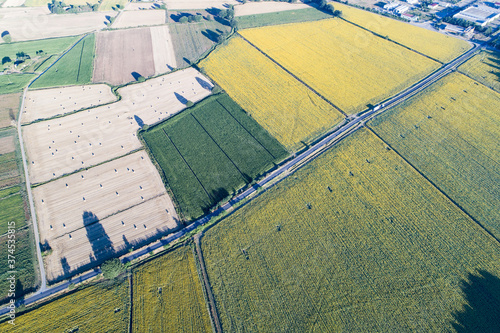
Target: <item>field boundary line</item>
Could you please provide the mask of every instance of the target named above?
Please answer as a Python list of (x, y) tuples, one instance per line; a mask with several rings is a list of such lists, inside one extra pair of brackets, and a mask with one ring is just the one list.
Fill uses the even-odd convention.
[(218, 100), (217, 101), (217, 102), (233, 119), (260, 145), (273, 159), (276, 159), (276, 157), (259, 141), (246, 127), (242, 125), (226, 107)]
[(333, 107), (343, 115), (348, 118), (348, 115), (341, 109), (306, 83), (294, 74), (287, 69), (282, 65), (254, 44), (237, 32), (236, 34), (240, 37), (246, 42), (253, 47), (262, 54), (283, 70), (290, 75), (296, 80), (302, 84), (307, 88), (314, 93), (323, 100)]
[(200, 126), (203, 130), (210, 138), (215, 144), (219, 149), (228, 159), (233, 165), (240, 174), (245, 182), (246, 182), (246, 180), (243, 173), (242, 172), (236, 164), (227, 154), (220, 146), (216, 141), (205, 128), (201, 123), (194, 115), (192, 112), (191, 115)]
[(436, 189), (446, 198), (461, 211), (472, 221), (478, 226), (479, 226), (481, 230), (490, 236), (496, 241), (496, 243), (500, 244), (500, 240), (494, 235), (477, 220), (472, 216), (459, 204), (449, 196), (438, 186), (403, 156), (393, 147), (380, 136), (371, 128), (367, 125), (364, 126), (381, 141), (397, 154), (400, 158), (404, 161), (421, 176), (430, 184)]
[(217, 333), (223, 333), (220, 320), (211, 287), (206, 269), (203, 255), (200, 244), (200, 239), (204, 233), (197, 233), (193, 238), (195, 243), (196, 251), (196, 258), (200, 268), (203, 281), (201, 281), (206, 294), (208, 298), (208, 302), (209, 312), (211, 320), (213, 327)]
[(203, 185), (201, 181), (197, 176), (185, 159), (170, 137), (169, 137), (164, 128), (162, 128), (162, 130), (165, 135), (169, 140), (178, 153), (189, 169), (193, 174), (204, 191), (207, 195), (210, 201), (212, 198), (206, 189)]

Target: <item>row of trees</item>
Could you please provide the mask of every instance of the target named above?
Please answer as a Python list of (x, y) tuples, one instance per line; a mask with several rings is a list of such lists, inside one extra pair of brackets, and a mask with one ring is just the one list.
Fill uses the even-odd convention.
[(85, 12), (98, 11), (99, 6), (101, 1), (97, 2), (99, 3), (93, 4), (87, 3), (86, 5), (82, 5), (78, 6), (70, 5), (69, 6), (62, 1), (52, 0), (52, 2), (48, 4), (48, 7), (51, 12), (55, 14)]
[(449, 16), (451, 17), (446, 17), (442, 19), (442, 21), (448, 23), (462, 27), (466, 28), (472, 25), (475, 29), (475, 31), (477, 31), (481, 33), (486, 36), (490, 36), (493, 32), (493, 29), (490, 27), (483, 27), (479, 25), (461, 18), (456, 18)]

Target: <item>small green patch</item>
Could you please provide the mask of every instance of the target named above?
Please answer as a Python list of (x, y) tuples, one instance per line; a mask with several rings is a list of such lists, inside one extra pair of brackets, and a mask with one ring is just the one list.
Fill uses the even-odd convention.
[(18, 92), (27, 86), (27, 84), (36, 76), (33, 74), (9, 74), (7, 75), (0, 75), (0, 94), (6, 94)]
[(20, 186), (15, 186), (1, 190), (0, 191), (0, 199), (2, 199), (12, 194), (17, 193), (20, 191)]
[(295, 23), (308, 21), (312, 21), (330, 18), (333, 16), (313, 8), (305, 8), (307, 9), (292, 10), (272, 13), (258, 14), (238, 17), (238, 28), (241, 29), (258, 27), (291, 23)]

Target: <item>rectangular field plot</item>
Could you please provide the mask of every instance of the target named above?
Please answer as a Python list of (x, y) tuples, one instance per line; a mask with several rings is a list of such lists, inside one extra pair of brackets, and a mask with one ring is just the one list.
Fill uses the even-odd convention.
[(292, 150), (296, 149), (328, 129), (339, 123), (343, 118), (342, 114), (255, 49), (241, 38), (232, 38), (227, 45), (217, 50), (204, 60), (200, 64), (215, 81), (264, 128), (287, 148)]
[(245, 114), (243, 110), (225, 94), (210, 98), (191, 109), (175, 117), (143, 134), (145, 140), (154, 157), (163, 171), (165, 178), (175, 197), (185, 218), (197, 218), (218, 202), (272, 166), (274, 162), (282, 159), (286, 156), (286, 152), (281, 145)]
[(210, 320), (197, 271), (195, 260), (190, 246), (184, 246), (140, 266), (133, 270), (133, 297), (132, 332), (148, 332), (152, 331), (167, 332), (212, 332)]
[(36, 120), (48, 118), (95, 106), (108, 103), (116, 100), (117, 98), (112, 92), (109, 86), (102, 84), (95, 85), (73, 86), (49, 89), (32, 90), (27, 93), (22, 117), (22, 123), (24, 124), (32, 122)]
[(17, 119), (17, 115), (19, 111), (19, 108), (21, 93), (17, 93), (13, 94), (8, 94), (0, 95), (0, 128), (8, 127), (13, 125), (13, 121)]
[(318, 21), (243, 30), (241, 34), (265, 53), (345, 112), (349, 114), (357, 113), (367, 108), (367, 104), (375, 104), (408, 87), (439, 67), (439, 63), (386, 40), (340, 19), (331, 19)]
[(95, 43), (95, 38), (94, 33), (82, 39), (78, 44), (77, 44), (56, 63), (50, 68), (29, 87), (34, 88), (39, 88), (60, 86), (69, 85), (81, 85), (90, 83), (92, 78)]
[(97, 34), (95, 67), (93, 75), (93, 82), (106, 82), (114, 85), (118, 85), (136, 80), (139, 75), (146, 78), (155, 74), (155, 69), (150, 28), (135, 29), (112, 31), (104, 31)]
[(386, 36), (390, 39), (394, 41), (442, 62), (448, 62), (457, 57), (471, 48), (471, 44), (463, 40), (426, 29), (414, 26), (404, 22), (399, 21), (373, 13), (335, 2), (334, 9), (342, 11), (342, 17), (348, 21), (360, 26), (384, 37)]
[[(253, 28), (258, 27), (273, 25), (292, 23), (296, 23), (308, 21), (314, 21), (324, 19), (328, 19), (332, 17), (331, 14), (306, 6), (306, 8), (289, 10), (269, 13), (256, 14), (237, 17), (239, 29)], [(257, 4), (271, 4), (271, 2), (262, 2)], [(250, 2), (246, 4), (255, 4)]]
[(169, 28), (166, 24), (165, 26), (151, 27), (150, 29), (153, 52), (155, 70), (155, 74), (165, 73), (171, 70), (177, 66), (173, 44), (172, 38), (170, 32)]
[(45, 304), (15, 318), (16, 325), (12, 325), (7, 322), (0, 324), (0, 331), (6, 331), (16, 333), (65, 332), (127, 332), (128, 328), (130, 306), (129, 302), (130, 296), (128, 280), (120, 280), (112, 285), (106, 284), (99, 284), (85, 287), (58, 299)]
[[(466, 319), (477, 320), (476, 330), (484, 332), (496, 329), (496, 320), (488, 319), (488, 313), (499, 313), (498, 278), (500, 274), (500, 249), (497, 242), (486, 233), (374, 135), (363, 128), (334, 147), (206, 232), (201, 241), (207, 269), (224, 331), (287, 332), (335, 331), (362, 332), (454, 331), (454, 326), (461, 324), (470, 328)], [(484, 311), (471, 313), (464, 306), (474, 306), (476, 299)]]
[(498, 92), (500, 92), (500, 52), (489, 50), (482, 50), (482, 51), (464, 64), (459, 67), (459, 71), (493, 89)]
[(117, 17), (115, 21), (112, 25), (112, 28), (116, 29), (133, 27), (148, 26), (160, 25), (165, 24), (166, 20), (166, 10), (139, 10), (137, 11), (122, 11)]
[[(176, 215), (174, 207), (165, 191), (160, 176), (145, 152), (138, 152), (34, 188), (33, 193), (37, 211), (41, 242), (52, 248), (52, 253), (46, 257), (48, 278), (54, 279), (66, 272), (96, 261), (101, 261), (118, 252), (148, 238), (176, 227)], [(63, 256), (67, 266), (61, 265)]]
[[(194, 69), (190, 68), (185, 70), (152, 79), (139, 84), (130, 85), (118, 90), (123, 99), (115, 103), (74, 113), (63, 117), (31, 124), (23, 127), (24, 140), (27, 154), (31, 182), (35, 184), (42, 182), (121, 156), (142, 146), (136, 135), (137, 130), (144, 124), (152, 124), (171, 116), (184, 108), (187, 100), (195, 102), (209, 95), (211, 91), (211, 85), (206, 78)], [(95, 95), (99, 95), (99, 90), (94, 90)]]
[(500, 125), (500, 94), (460, 74), (451, 74), (400, 106), (376, 118), (370, 124), (377, 133), (419, 170), (494, 235), (500, 239), (500, 137), (498, 129)]

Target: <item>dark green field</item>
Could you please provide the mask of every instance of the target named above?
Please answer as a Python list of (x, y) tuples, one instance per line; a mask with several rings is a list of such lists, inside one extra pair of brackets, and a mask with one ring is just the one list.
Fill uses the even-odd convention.
[(211, 96), (189, 110), (145, 132), (143, 137), (157, 162), (163, 171), (165, 178), (175, 197), (181, 212), (187, 220), (200, 216), (218, 202), (271, 167), (288, 154), (285, 149), (226, 95)]
[(304, 9), (292, 10), (272, 13), (258, 14), (238, 17), (238, 26), (240, 29), (282, 24), (291, 23), (296, 23), (331, 18), (331, 15), (318, 10), (314, 8), (308, 8)]
[(94, 52), (95, 54), (95, 35), (93, 34), (86, 37), (82, 40), (72, 49), (66, 54), (53, 66), (38, 79), (33, 83), (32, 88), (40, 88), (70, 85), (81, 85), (90, 83), (92, 79)]

